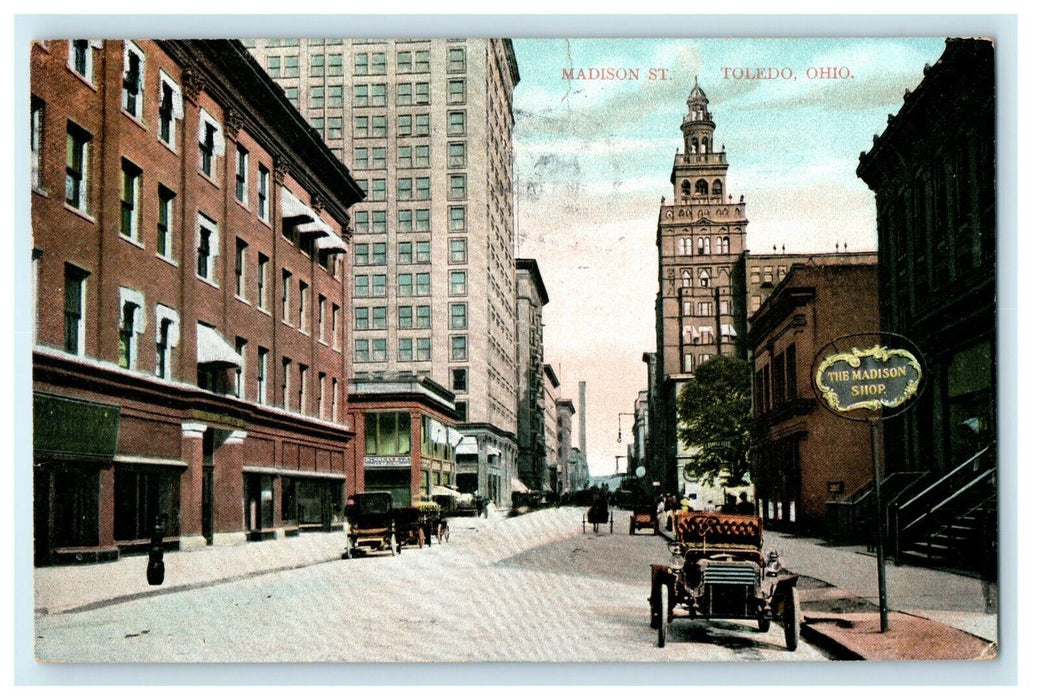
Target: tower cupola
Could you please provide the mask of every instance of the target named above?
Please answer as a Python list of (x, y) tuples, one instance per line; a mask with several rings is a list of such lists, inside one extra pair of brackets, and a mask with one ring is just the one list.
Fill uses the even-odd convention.
[(713, 152), (713, 134), (715, 126), (711, 114), (707, 108), (709, 101), (705, 93), (699, 85), (698, 76), (694, 78), (694, 85), (687, 100), (688, 111), (683, 120), (681, 128), (684, 136), (685, 154), (707, 154)]

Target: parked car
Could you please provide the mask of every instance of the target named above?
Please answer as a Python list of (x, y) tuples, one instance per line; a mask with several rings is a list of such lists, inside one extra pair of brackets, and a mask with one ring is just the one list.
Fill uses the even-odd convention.
[(349, 499), (345, 512), (347, 523), (347, 548), (342, 557), (348, 559), (360, 552), (389, 551), (391, 555), (396, 555), (400, 550), (396, 532), (395, 516), (392, 494), (388, 492), (375, 491), (356, 494)]

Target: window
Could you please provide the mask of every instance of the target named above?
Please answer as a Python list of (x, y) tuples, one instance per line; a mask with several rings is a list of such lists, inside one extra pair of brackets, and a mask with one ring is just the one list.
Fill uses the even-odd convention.
[(298, 317), (298, 326), (299, 330), (306, 334), (309, 334), (309, 285), (301, 280), (299, 283), (299, 293), (300, 297)]
[(267, 59), (267, 70), (270, 75), (275, 78), (281, 77), (281, 56), (269, 56)]
[(164, 258), (172, 259), (173, 255), (172, 244), (172, 228), (175, 194), (160, 184), (158, 190), (157, 244), (157, 253)]
[(343, 138), (342, 117), (338, 116), (329, 117), (327, 137), (330, 140), (338, 140)]
[(310, 67), (310, 77), (323, 77), (325, 72), (325, 58), (324, 54), (316, 54), (311, 56)]
[(332, 343), (333, 350), (339, 350), (340, 346), (339, 330), (340, 324), (340, 307), (334, 303), (332, 305), (331, 325)]
[(124, 111), (140, 121), (143, 110), (143, 93), (142, 89), (145, 59), (142, 51), (131, 42), (127, 41), (124, 44), (124, 61), (122, 81), (122, 104)]
[(415, 167), (429, 167), (429, 145), (419, 145), (415, 147), (415, 158), (414, 163)]
[(467, 311), (466, 304), (462, 303), (450, 304), (450, 328), (454, 330), (467, 328)]
[(160, 304), (156, 308), (155, 316), (156, 328), (156, 367), (155, 372), (157, 377), (167, 379), (171, 378), (172, 358), (172, 348), (178, 344), (179, 338), (179, 316), (175, 310)]
[(217, 223), (200, 213), (198, 217), (197, 262), (196, 272), (199, 277), (215, 284), (216, 280), (215, 276), (216, 268), (215, 262), (219, 252), (219, 241)]
[(269, 170), (261, 164), (258, 168), (257, 210), (258, 217), (265, 222), (269, 222), (268, 192), (269, 192)]
[(236, 199), (247, 206), (247, 185), (248, 163), (248, 151), (239, 144), (236, 148), (235, 193)]
[(268, 285), (268, 280), (269, 258), (265, 255), (259, 252), (258, 256), (257, 275), (257, 307), (266, 311), (268, 307), (267, 291)]
[(369, 148), (356, 148), (354, 152), (355, 158), (355, 168), (360, 169), (367, 169), (369, 166)]
[(415, 116), (415, 129), (414, 136), (429, 136), (430, 133), (429, 128), (429, 114), (419, 114)]
[(371, 319), (372, 329), (378, 330), (382, 330), (386, 329), (386, 306), (377, 306), (371, 308)]
[(245, 370), (246, 364), (245, 360), (247, 343), (246, 339), (240, 337), (236, 337), (235, 342), (235, 350), (242, 359), (241, 364), (235, 368), (235, 397), (245, 399)]
[(430, 273), (426, 272), (415, 274), (415, 290), (417, 296), (430, 296), (431, 292), (430, 279)]
[(398, 276), (398, 295), (403, 297), (412, 296), (414, 291), (413, 286), (413, 279), (411, 273), (406, 273)]
[(369, 216), (368, 212), (362, 211), (358, 211), (354, 213), (354, 230), (358, 233), (367, 233), (369, 230)]
[(93, 49), (100, 48), (100, 42), (79, 39), (69, 41), (69, 67), (83, 78), (89, 83), (93, 84)]
[(452, 270), (450, 273), (450, 281), (449, 294), (453, 296), (464, 295), (466, 294), (467, 288), (466, 271), (462, 270)]
[(376, 75), (386, 75), (386, 58), (385, 53), (371, 53), (371, 74)]
[(372, 264), (379, 265), (386, 265), (386, 243), (382, 242), (372, 244)]
[(288, 357), (282, 357), (282, 364), (281, 399), (281, 407), (288, 411), (290, 407), (290, 383), (291, 361)]
[(415, 307), (415, 327), (418, 328), (427, 329), (431, 327), (431, 307), (427, 305)]
[(370, 105), (369, 94), (369, 87), (366, 83), (359, 85), (354, 86), (353, 106), (358, 107), (366, 107)]
[(315, 116), (311, 117), (309, 121), (312, 128), (316, 131), (324, 138), (324, 125), (325, 121), (323, 116)]
[(368, 330), (370, 326), (369, 315), (369, 308), (365, 307), (356, 307), (354, 314), (354, 326), (355, 330)]
[(699, 285), (702, 287), (710, 287), (710, 273), (705, 269), (701, 269), (699, 275)]
[(430, 177), (420, 177), (415, 179), (415, 200), (426, 201), (430, 199)]
[(330, 76), (341, 76), (343, 73), (343, 67), (342, 54), (330, 54), (328, 57), (328, 65), (327, 74)]
[(467, 243), (465, 239), (459, 238), (455, 238), (449, 240), (449, 263), (467, 263)]
[(415, 84), (414, 95), (414, 103), (417, 105), (429, 105), (429, 82), (420, 82)]
[(372, 345), (371, 360), (374, 362), (385, 362), (387, 358), (387, 341), (383, 338), (372, 339)]
[(424, 232), (430, 231), (430, 211), (427, 209), (415, 210), (414, 225), (415, 231)]
[(44, 114), (44, 102), (33, 96), (31, 102), (31, 130), (30, 134), (31, 142), (31, 179), (32, 187), (38, 190), (41, 186), (41, 174)]
[(326, 389), (327, 375), (323, 372), (319, 372), (318, 379), (318, 409), (317, 416), (323, 420), (325, 416), (326, 396)]
[(248, 244), (240, 238), (236, 238), (235, 264), (236, 284), (236, 289), (235, 293), (237, 297), (244, 299), (246, 293), (245, 289), (246, 281), (246, 259), (248, 248)]
[(343, 86), (339, 85), (335, 85), (333, 86), (328, 86), (328, 99), (327, 106), (330, 108), (343, 108)]
[(398, 167), (405, 168), (409, 168), (413, 167), (412, 150), (412, 146), (399, 146), (397, 153), (397, 161)]
[(355, 278), (355, 286), (354, 293), (355, 297), (365, 297), (369, 296), (369, 277), (366, 275), (357, 275)]
[(370, 86), (371, 88), (370, 101), (370, 106), (377, 107), (382, 107), (386, 106), (386, 84), (375, 84)]
[(466, 368), (451, 368), (451, 391), (458, 393), (466, 393), (468, 388), (468, 377)]
[(427, 50), (415, 51), (414, 73), (429, 73), (430, 57), (430, 52)]
[(369, 264), (369, 248), (368, 244), (359, 243), (355, 245), (355, 266), (364, 266)]
[(409, 338), (401, 338), (398, 342), (398, 361), (405, 362), (413, 361), (414, 357), (414, 351), (413, 340)]
[(398, 178), (397, 187), (397, 197), (398, 201), (410, 201), (412, 198), (412, 192), (413, 180), (410, 178)]
[(308, 397), (307, 391), (308, 387), (308, 366), (300, 363), (299, 368), (298, 403), (297, 404), (299, 413), (307, 413)]
[(409, 83), (402, 83), (397, 85), (397, 91), (396, 104), (399, 106), (408, 106), (412, 105), (413, 98), (412, 97), (412, 85)]
[(143, 296), (140, 292), (125, 288), (120, 288), (120, 316), (118, 365), (125, 369), (135, 369), (138, 357), (137, 344), (137, 334), (143, 332), (144, 328), (143, 308), (144, 302)]
[(269, 353), (268, 349), (262, 347), (258, 347), (257, 362), (257, 390), (256, 399), (259, 404), (267, 404), (267, 384), (268, 362)]
[(448, 50), (448, 72), (450, 73), (465, 72), (465, 61), (466, 57), (464, 48), (452, 48)]
[(466, 166), (466, 144), (463, 142), (448, 143), (448, 167), (457, 168)]
[(413, 309), (409, 306), (398, 307), (398, 328), (405, 329), (412, 328), (414, 324), (413, 317)]
[(370, 201), (386, 201), (386, 178), (372, 179), (372, 186), (370, 194)]
[(397, 260), (398, 264), (411, 264), (413, 261), (413, 244), (410, 242), (399, 242), (397, 248), (397, 253), (398, 251)]
[(453, 111), (448, 113), (448, 135), (455, 136), (461, 136), (466, 134), (466, 116), (464, 111)]
[(298, 56), (291, 55), (285, 57), (285, 77), (298, 77), (299, 73), (299, 60)]
[(412, 72), (413, 65), (412, 58), (412, 52), (408, 51), (402, 51), (397, 53), (397, 73), (408, 73)]
[(385, 115), (372, 116), (372, 131), (371, 135), (374, 137), (385, 137), (387, 124), (386, 117)]
[(370, 342), (366, 339), (355, 339), (354, 350), (354, 361), (358, 363), (365, 363), (370, 361)]
[(86, 213), (88, 206), (89, 163), (91, 135), (70, 121), (67, 126), (66, 161), (66, 203), (76, 209)]
[(331, 420), (337, 421), (339, 416), (339, 402), (338, 397), (339, 391), (337, 379), (333, 377), (331, 380)]
[(451, 361), (466, 360), (467, 358), (467, 336), (451, 336)]
[(386, 169), (386, 147), (376, 147), (372, 149), (372, 169)]
[(292, 276), (289, 271), (283, 269), (282, 274), (282, 321), (288, 323), (290, 316), (289, 312), (291, 299)]
[(415, 244), (415, 261), (418, 263), (428, 263), (431, 261), (430, 246), (430, 241), (420, 241)]
[(372, 233), (386, 233), (386, 211), (372, 211), (372, 220), (371, 225)]
[(466, 212), (464, 206), (453, 206), (449, 208), (449, 230), (454, 231), (462, 231), (466, 230)]
[(298, 87), (293, 86), (291, 87), (285, 87), (285, 94), (287, 98), (294, 107), (299, 108), (299, 102)]
[(450, 188), (449, 191), (449, 199), (464, 199), (466, 196), (466, 175), (462, 174), (454, 174), (449, 177)]
[(428, 338), (420, 338), (416, 339), (416, 361), (429, 361), (431, 358), (431, 340)]
[(65, 319), (64, 348), (66, 352), (80, 355), (84, 355), (85, 337), (85, 318), (86, 280), (89, 276), (88, 272), (72, 265), (65, 263)]
[(761, 275), (759, 267), (752, 267), (751, 270), (750, 280), (752, 284), (760, 284), (761, 280)]
[(465, 79), (462, 78), (448, 80), (448, 104), (464, 104), (465, 100)]
[(201, 158), (201, 170), (208, 177), (213, 178), (215, 173), (214, 159), (222, 155), (224, 151), (224, 138), (221, 128), (214, 118), (203, 109), (200, 111), (199, 130), (199, 146)]
[(123, 236), (139, 242), (140, 237), (139, 224), (139, 215), (140, 207), (139, 202), (141, 177), (142, 173), (141, 169), (123, 158), (121, 172), (122, 179), (121, 198), (121, 209), (120, 232)]
[(354, 75), (369, 75), (369, 57), (367, 53), (360, 53), (355, 55)]
[(397, 137), (407, 137), (412, 135), (412, 117), (409, 115), (400, 115), (397, 119)]

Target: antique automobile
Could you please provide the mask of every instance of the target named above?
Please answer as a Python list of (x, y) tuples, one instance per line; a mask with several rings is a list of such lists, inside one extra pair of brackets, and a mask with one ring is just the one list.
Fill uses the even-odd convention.
[(659, 534), (659, 525), (656, 507), (651, 504), (634, 505), (632, 514), (629, 519), (629, 534), (634, 535), (638, 529), (648, 529), (652, 530), (653, 534)]
[(416, 502), (411, 507), (395, 508), (394, 513), (396, 539), (400, 546), (416, 545), (420, 548), (433, 543), (434, 539), (443, 543), (445, 536), (449, 536), (449, 527), (447, 523), (441, 516), (440, 506), (434, 502)]
[(680, 610), (691, 618), (756, 620), (759, 631), (767, 633), (773, 620), (779, 620), (784, 627), (786, 648), (791, 651), (797, 649), (800, 630), (800, 606), (796, 586), (798, 575), (784, 569), (776, 552), (762, 555), (763, 527), (761, 517), (746, 515), (675, 511), (673, 515), (675, 539), (669, 546), (673, 558), (670, 565), (651, 565), (652, 585), (650, 598), (651, 626), (658, 631), (657, 646), (665, 646), (671, 621)]
[(400, 550), (397, 538), (392, 493), (374, 491), (355, 494), (349, 499), (346, 512), (348, 543), (342, 558), (349, 559), (359, 552), (388, 551), (395, 556)]

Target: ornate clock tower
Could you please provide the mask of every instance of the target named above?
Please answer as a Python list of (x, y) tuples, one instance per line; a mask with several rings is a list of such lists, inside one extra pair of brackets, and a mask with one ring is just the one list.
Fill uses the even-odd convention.
[(717, 354), (737, 355), (737, 314), (742, 312), (739, 283), (731, 278), (744, 247), (747, 225), (746, 204), (742, 196), (735, 200), (728, 192), (726, 181), (728, 165), (724, 145), (718, 150), (715, 143), (715, 124), (708, 108), (709, 100), (696, 80), (687, 101), (687, 111), (682, 122), (683, 149), (675, 155), (671, 179), (673, 187), (673, 204), (662, 199), (657, 227), (658, 267), (658, 291), (656, 315), (657, 343), (657, 383), (661, 405), (660, 426), (664, 432), (660, 443), (670, 467), (665, 470), (664, 487), (676, 490), (682, 486), (674, 481), (684, 449), (677, 438), (676, 399), (681, 386), (690, 379), (695, 368)]

